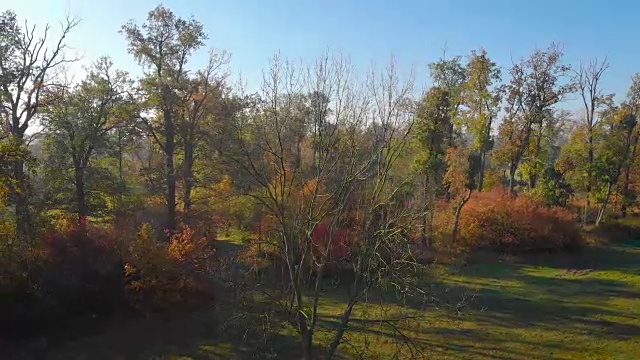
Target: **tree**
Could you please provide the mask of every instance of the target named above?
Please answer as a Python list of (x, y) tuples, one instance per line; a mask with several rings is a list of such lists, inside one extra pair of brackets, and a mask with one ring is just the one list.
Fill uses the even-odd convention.
[[(43, 94), (59, 85), (55, 77), (56, 71), (66, 64), (75, 60), (65, 56), (67, 36), (79, 22), (76, 18), (67, 17), (61, 25), (61, 32), (57, 39), (52, 39), (50, 33), (51, 29), (48, 23), (39, 37), (36, 33), (36, 26), (31, 26), (25, 21), (24, 26), (19, 26), (16, 14), (9, 10), (0, 14), (0, 112), (6, 121), (5, 125), (11, 135), (16, 146), (27, 147), (27, 130), (32, 127), (35, 116), (47, 104), (43, 102)], [(13, 164), (13, 177), (17, 184), (14, 192), (16, 223), (18, 235), (23, 238), (30, 236), (31, 222), (29, 203), (29, 180), (25, 172), (25, 163), (23, 158), (16, 158)], [(53, 44), (50, 48), (47, 44)]]
[[(626, 162), (624, 168), (624, 177), (621, 186), (622, 203), (621, 204), (621, 217), (624, 218), (627, 216), (627, 208), (635, 198), (634, 195), (630, 189), (631, 174), (637, 162), (637, 153), (640, 136), (638, 132), (638, 127), (636, 127), (636, 131), (632, 134), (631, 145), (629, 156), (629, 161)], [(637, 118), (640, 114), (640, 74), (635, 74), (632, 79), (632, 83), (627, 94), (627, 102), (631, 114)]]
[(544, 170), (547, 159), (544, 150), (545, 141), (554, 130), (554, 106), (563, 100), (567, 95), (573, 91), (573, 85), (569, 83), (563, 83), (563, 79), (568, 77), (571, 67), (562, 62), (563, 53), (560, 47), (552, 43), (546, 50), (535, 50), (531, 56), (512, 66), (510, 70), (511, 80), (504, 88), (506, 100), (505, 117), (499, 128), (498, 137), (500, 148), (496, 150), (495, 157), (498, 162), (507, 166), (509, 186), (510, 192), (514, 192), (516, 172), (525, 159), (528, 163), (528, 182), (530, 188), (535, 188), (539, 176)]
[(600, 109), (604, 106), (611, 102), (612, 95), (603, 94), (601, 87), (601, 79), (609, 65), (606, 59), (600, 62), (597, 59), (587, 64), (581, 64), (579, 70), (576, 72), (574, 81), (577, 87), (583, 105), (584, 115), (584, 121), (582, 125), (584, 127), (586, 135), (586, 159), (584, 171), (586, 175), (586, 201), (583, 216), (583, 225), (586, 224), (588, 211), (590, 207), (590, 198), (594, 182), (595, 151), (596, 141), (595, 134), (598, 126)]
[(454, 244), (457, 241), (460, 219), (463, 208), (470, 199), (475, 186), (475, 171), (471, 160), (470, 162), (471, 155), (468, 149), (463, 146), (449, 148), (446, 155), (447, 169), (444, 177), (444, 181), (449, 187), (454, 199), (455, 204), (454, 222), (452, 230), (452, 240)]
[(192, 204), (192, 192), (195, 185), (194, 168), (198, 149), (203, 137), (208, 134), (206, 129), (214, 125), (214, 121), (223, 114), (225, 84), (226, 72), (223, 67), (229, 63), (229, 53), (212, 51), (209, 54), (209, 61), (206, 68), (197, 72), (193, 78), (187, 80), (188, 85), (180, 97), (182, 101), (177, 114), (177, 127), (184, 153), (182, 167), (183, 193), (182, 199), (184, 216), (187, 217)]
[(187, 66), (190, 56), (203, 45), (207, 37), (203, 30), (202, 24), (194, 19), (185, 20), (176, 16), (172, 11), (160, 5), (148, 13), (147, 22), (140, 26), (131, 21), (123, 26), (122, 30), (129, 44), (129, 51), (145, 70), (145, 76), (141, 82), (145, 108), (139, 117), (145, 129), (156, 142), (164, 154), (165, 160), (165, 176), (167, 215), (166, 226), (167, 230), (176, 230), (176, 175), (174, 163), (176, 148), (177, 115), (179, 106), (184, 102), (180, 99), (180, 89), (183, 89), (188, 71)]
[[(333, 359), (352, 318), (356, 306), (365, 302), (373, 286), (383, 284), (406, 284), (405, 277), (415, 264), (408, 250), (408, 241), (401, 230), (412, 223), (413, 215), (408, 207), (402, 205), (397, 198), (398, 189), (409, 180), (396, 178), (390, 174), (391, 167), (406, 147), (411, 123), (410, 110), (407, 99), (411, 92), (409, 84), (400, 83), (392, 63), (385, 74), (372, 73), (364, 85), (356, 83), (349, 64), (341, 57), (317, 61), (308, 83), (302, 75), (308, 71), (298, 69), (289, 62), (276, 56), (264, 76), (257, 110), (240, 114), (236, 120), (233, 141), (238, 149), (227, 153), (238, 167), (252, 180), (256, 190), (253, 195), (275, 221), (274, 234), (287, 275), (283, 289), (276, 294), (285, 305), (290, 323), (299, 335), (304, 360), (313, 358), (314, 336), (320, 330), (331, 331), (331, 340), (325, 351), (325, 358)], [(323, 273), (336, 267), (349, 271), (346, 304), (332, 329), (323, 329), (320, 312)], [(299, 106), (300, 94), (314, 94), (316, 89), (322, 89), (324, 109), (318, 112), (331, 115), (311, 117), (319, 123), (311, 127), (326, 126), (320, 140), (314, 142), (308, 154), (297, 152), (298, 141), (288, 135), (299, 131), (298, 111), (294, 107)]]
[(433, 63), (429, 64), (431, 78), (435, 86), (446, 91), (449, 98), (447, 112), (451, 121), (447, 130), (447, 146), (454, 146), (456, 125), (455, 120), (457, 120), (458, 114), (463, 101), (463, 90), (467, 75), (466, 68), (462, 65), (460, 56), (456, 56), (450, 59), (445, 59), (444, 54), (441, 59)]
[(629, 155), (634, 143), (634, 135), (637, 125), (637, 119), (630, 108), (626, 105), (609, 108), (604, 112), (602, 125), (604, 134), (603, 139), (596, 149), (595, 166), (595, 176), (604, 189), (601, 189), (604, 193), (595, 223), (597, 227), (602, 221), (614, 187), (618, 181), (621, 171), (630, 160)]
[(471, 150), (479, 157), (479, 164), (477, 185), (478, 191), (482, 191), (484, 183), (484, 176), (487, 160), (487, 155), (493, 146), (493, 140), (491, 134), (493, 123), (500, 109), (500, 103), (501, 99), (499, 89), (495, 84), (501, 80), (501, 73), (496, 63), (490, 60), (485, 49), (479, 52), (473, 51), (466, 68), (466, 80), (463, 86), (462, 96), (465, 107), (463, 114), (469, 134), (472, 138)]
[(549, 166), (545, 171), (541, 179), (541, 184), (539, 188), (539, 194), (545, 199), (547, 206), (566, 206), (570, 196), (573, 194), (573, 190), (570, 184), (568, 184), (562, 172), (553, 167)]
[(418, 173), (422, 175), (422, 195), (427, 215), (423, 218), (422, 231), (422, 241), (426, 246), (432, 233), (431, 229), (435, 212), (435, 200), (442, 192), (442, 180), (446, 167), (445, 158), (448, 146), (448, 141), (452, 122), (450, 108), (450, 92), (439, 87), (432, 87), (423, 97), (416, 110), (413, 138), (418, 149), (418, 153), (414, 165)]
[(104, 150), (107, 145), (107, 135), (111, 130), (130, 116), (126, 111), (131, 108), (127, 103), (128, 92), (131, 86), (127, 73), (113, 69), (113, 63), (109, 58), (103, 57), (94, 63), (90, 69), (86, 78), (73, 88), (62, 88), (56, 91), (52, 91), (47, 94), (47, 101), (51, 104), (43, 113), (43, 123), (49, 131), (48, 135), (56, 149), (55, 156), (69, 160), (73, 169), (73, 183), (75, 187), (76, 210), (80, 224), (84, 224), (89, 213), (86, 190), (86, 172), (90, 165), (90, 160), (96, 151)]

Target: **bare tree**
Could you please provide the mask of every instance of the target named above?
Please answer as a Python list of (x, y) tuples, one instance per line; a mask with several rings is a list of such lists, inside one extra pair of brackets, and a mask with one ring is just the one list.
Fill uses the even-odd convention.
[[(364, 83), (358, 83), (350, 63), (341, 56), (323, 56), (309, 69), (300, 68), (276, 55), (264, 75), (260, 95), (262, 101), (259, 109), (237, 120), (234, 139), (239, 149), (229, 154), (253, 181), (258, 190), (254, 195), (276, 222), (274, 232), (286, 274), (285, 286), (281, 293), (282, 303), (289, 315), (289, 322), (298, 332), (304, 359), (313, 357), (314, 336), (321, 328), (323, 315), (320, 311), (324, 275), (333, 268), (351, 273), (344, 288), (347, 293), (346, 304), (334, 328), (321, 330), (331, 331), (331, 341), (324, 350), (326, 358), (333, 358), (345, 335), (357, 305), (364, 303), (373, 288), (382, 284), (394, 284), (404, 289), (406, 275), (417, 269), (409, 242), (403, 231), (417, 216), (403, 202), (398, 190), (411, 179), (392, 177), (390, 170), (406, 146), (412, 123), (409, 105), (412, 81), (401, 82), (393, 61), (381, 74), (373, 70)], [(292, 108), (298, 105), (299, 94), (309, 94), (305, 136), (313, 140), (309, 154), (298, 151), (299, 139), (290, 135), (300, 131), (300, 114)], [(321, 237), (316, 236), (322, 228), (326, 230)]]
[[(45, 25), (44, 30), (39, 36), (36, 32), (36, 25), (30, 26), (26, 21), (21, 27), (13, 11), (6, 11), (0, 15), (0, 110), (6, 123), (6, 128), (11, 135), (15, 147), (26, 147), (26, 133), (34, 124), (34, 118), (44, 105), (42, 95), (50, 89), (59, 85), (54, 75), (57, 69), (77, 59), (66, 57), (65, 50), (67, 49), (66, 40), (68, 35), (79, 22), (78, 18), (68, 17), (61, 23), (60, 33), (56, 39), (52, 39), (50, 24)], [(25, 159), (16, 159), (13, 164), (13, 177), (17, 185), (14, 194), (17, 231), (22, 238), (27, 238), (30, 232), (29, 182), (25, 172)]]
[(586, 201), (582, 220), (584, 226), (587, 221), (588, 213), (590, 206), (590, 198), (592, 189), (594, 185), (595, 135), (599, 120), (599, 109), (612, 99), (612, 95), (603, 94), (601, 87), (601, 80), (603, 75), (610, 65), (606, 58), (602, 61), (594, 60), (586, 64), (581, 64), (579, 69), (575, 71), (575, 77), (574, 81), (583, 104), (584, 116), (584, 125), (586, 132), (586, 171), (587, 175), (586, 190)]

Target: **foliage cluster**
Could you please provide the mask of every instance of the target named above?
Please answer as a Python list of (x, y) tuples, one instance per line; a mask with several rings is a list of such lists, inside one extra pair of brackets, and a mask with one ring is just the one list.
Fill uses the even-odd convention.
[(474, 194), (463, 209), (460, 224), (460, 235), (454, 244), (440, 244), (444, 246), (450, 245), (463, 251), (482, 250), (492, 250), (501, 252), (514, 253), (566, 250), (578, 250), (584, 243), (581, 232), (573, 214), (564, 208), (555, 206), (548, 206), (543, 199), (527, 194), (511, 195), (505, 188), (496, 188), (489, 191)]
[(211, 275), (214, 270), (216, 253), (213, 240), (197, 235), (188, 226), (171, 236), (168, 242), (160, 241), (153, 236), (149, 225), (143, 225), (137, 233), (133, 229), (129, 230), (131, 238), (119, 238), (113, 229), (70, 221), (61, 221), (50, 231), (42, 234), (36, 244), (20, 244), (3, 237), (3, 251), (0, 255), (0, 294), (4, 305), (0, 308), (4, 335), (15, 337), (33, 335), (61, 322), (85, 316), (107, 315), (113, 312), (129, 309), (139, 313), (146, 313), (195, 302), (212, 299), (213, 293)]

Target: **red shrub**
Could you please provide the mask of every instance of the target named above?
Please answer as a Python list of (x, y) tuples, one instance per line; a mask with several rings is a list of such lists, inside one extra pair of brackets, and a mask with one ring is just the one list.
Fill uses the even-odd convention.
[(319, 255), (325, 252), (328, 245), (329, 247), (328, 256), (330, 261), (339, 261), (346, 258), (352, 253), (348, 243), (348, 232), (343, 229), (335, 229), (331, 232), (329, 225), (325, 223), (321, 223), (316, 226), (312, 234), (312, 240), (316, 254)]
[(460, 230), (459, 243), (454, 245), (469, 249), (490, 249), (506, 252), (518, 252), (565, 249), (575, 249), (583, 244), (583, 239), (579, 228), (571, 212), (563, 208), (557, 207), (548, 207), (540, 200), (528, 195), (523, 194), (513, 197), (504, 189), (497, 188), (488, 192), (478, 193), (473, 196), (463, 210), (460, 222)]
[(3, 304), (1, 316), (5, 319), (14, 336), (29, 334), (34, 331), (41, 331), (48, 326), (58, 321), (91, 313), (107, 313), (123, 303), (124, 297), (123, 284), (124, 276), (123, 265), (114, 238), (108, 231), (84, 226), (66, 226), (44, 235), (36, 246), (13, 253), (11, 262), (3, 262), (3, 266), (11, 265), (12, 271), (10, 275), (5, 272), (1, 296), (7, 301)]

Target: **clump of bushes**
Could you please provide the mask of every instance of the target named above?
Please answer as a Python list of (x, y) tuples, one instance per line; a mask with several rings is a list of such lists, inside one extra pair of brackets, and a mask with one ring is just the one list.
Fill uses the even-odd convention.
[(214, 241), (198, 235), (187, 226), (168, 238), (159, 239), (154, 236), (152, 227), (144, 224), (138, 232), (130, 231), (128, 238), (120, 238), (112, 228), (105, 226), (100, 227), (72, 222), (59, 222), (54, 229), (44, 232), (35, 243), (19, 242), (14, 239), (2, 239), (3, 245), (0, 252), (0, 313), (2, 337), (20, 338), (46, 332), (50, 327), (69, 320), (86, 316), (108, 315), (114, 311), (130, 309), (145, 313), (177, 305), (213, 299), (213, 288), (211, 278), (216, 263)]
[(590, 233), (597, 235), (597, 238), (610, 242), (621, 241), (640, 238), (640, 223), (637, 219), (631, 218), (623, 219), (611, 220), (601, 223), (599, 227), (591, 229)]
[(196, 235), (192, 229), (186, 226), (170, 237), (168, 243), (161, 242), (154, 238), (152, 227), (145, 223), (141, 228), (134, 240), (129, 243), (126, 251), (124, 268), (126, 277), (126, 283), (125, 290), (130, 303), (137, 309), (144, 312), (163, 310), (180, 303), (184, 304), (213, 298), (213, 290), (211, 278), (214, 268), (216, 252), (214, 246), (214, 242), (205, 237)]
[(460, 234), (454, 246), (468, 251), (477, 250), (490, 250), (509, 253), (519, 253), (540, 251), (573, 250), (579, 249), (584, 243), (579, 226), (571, 212), (561, 207), (547, 206), (543, 199), (527, 194), (512, 195), (502, 188), (497, 188), (488, 192), (476, 193), (469, 201), (463, 210), (460, 222)]
[(34, 331), (41, 331), (61, 320), (89, 314), (108, 313), (123, 305), (125, 300), (123, 287), (124, 271), (115, 236), (108, 230), (95, 227), (73, 225), (61, 223), (56, 229), (44, 233), (36, 244), (29, 244), (13, 241), (14, 246), (2, 254), (2, 280), (0, 284), (0, 297), (4, 300), (0, 312), (9, 335), (17, 337), (32, 335)]

